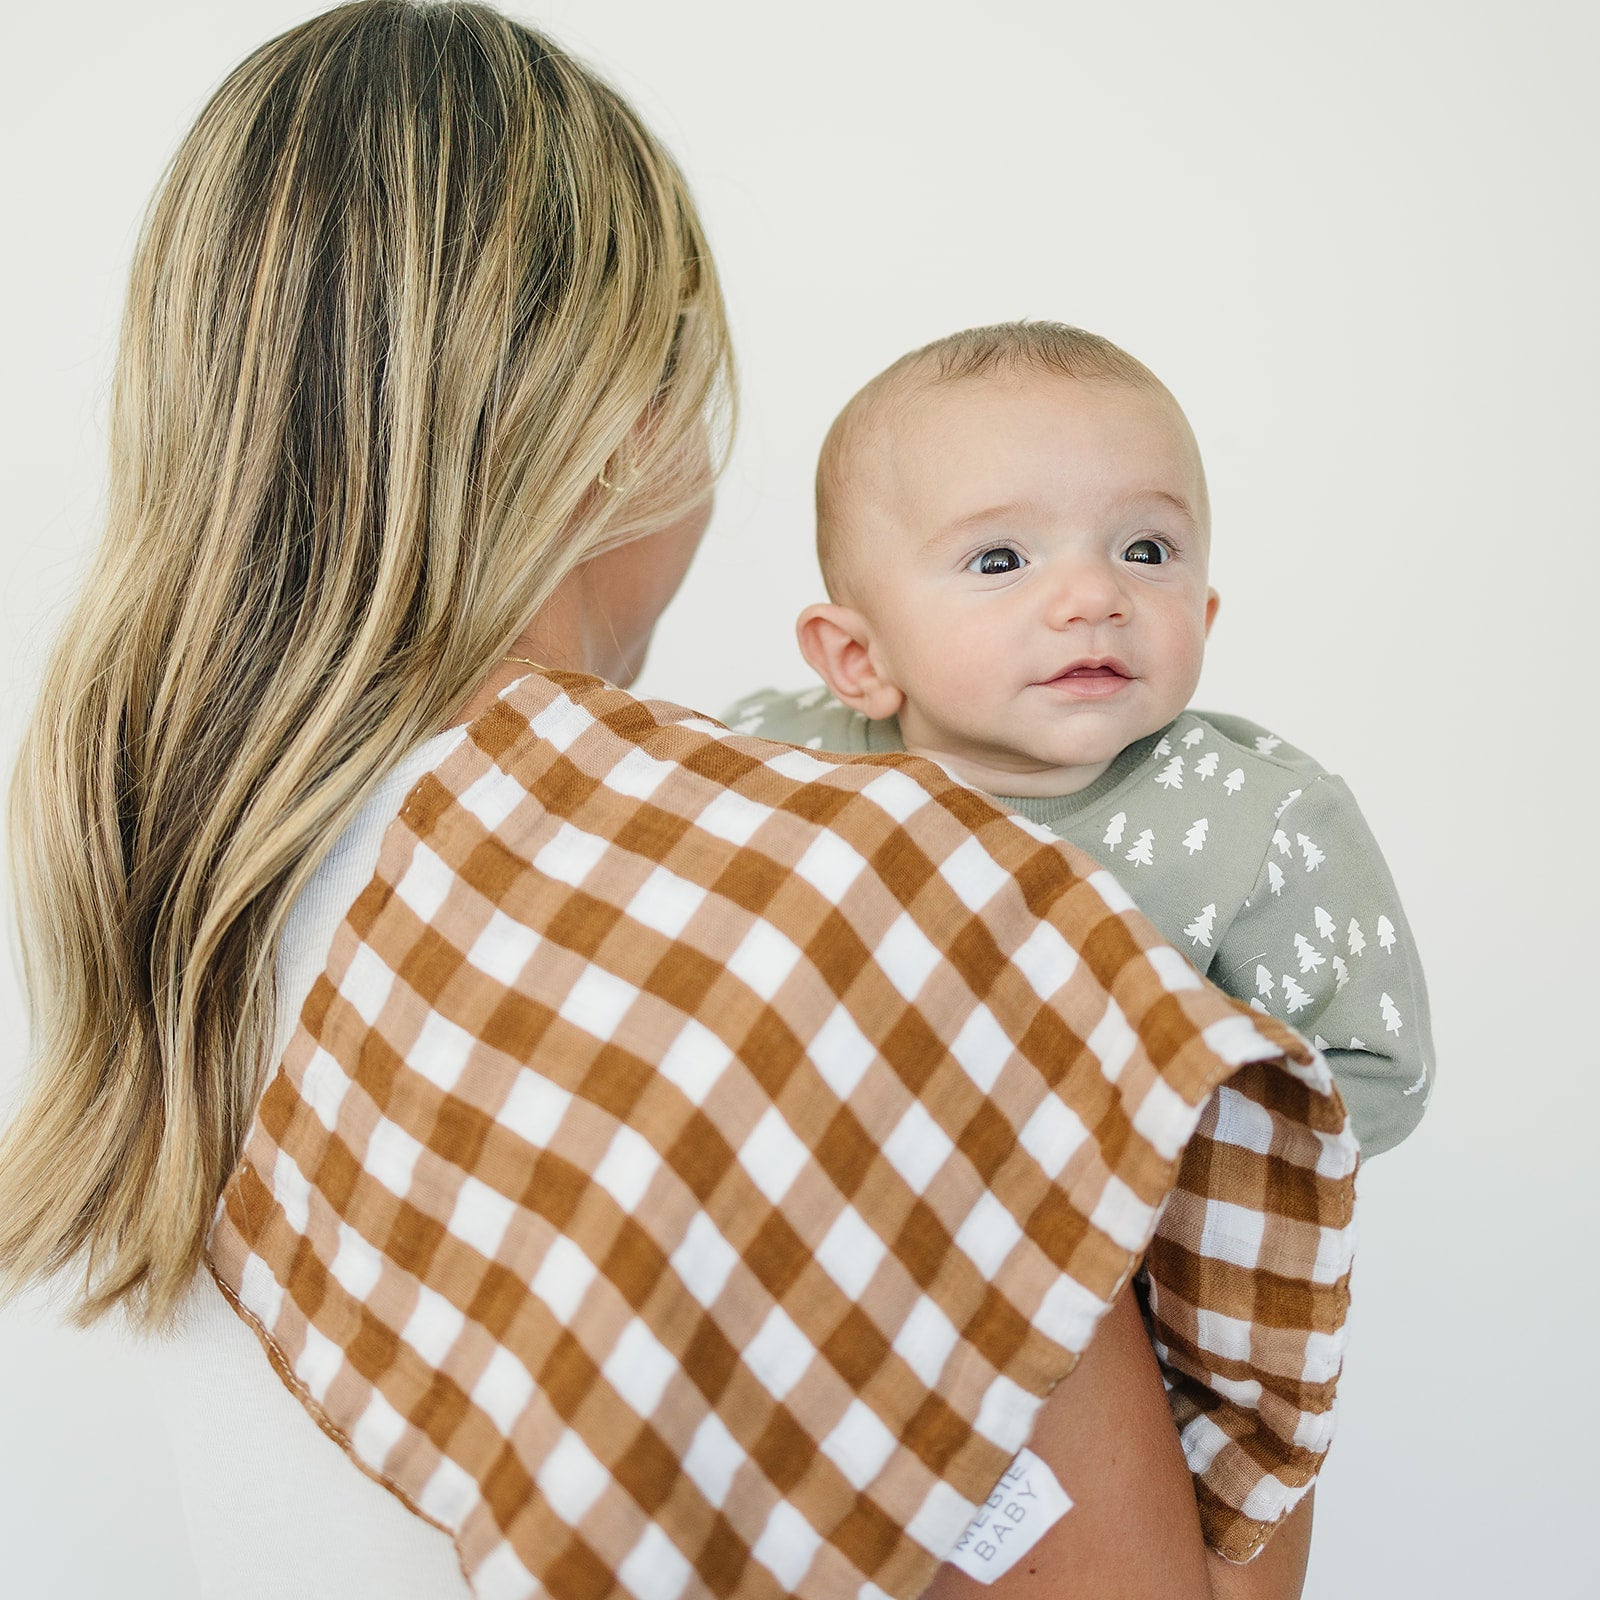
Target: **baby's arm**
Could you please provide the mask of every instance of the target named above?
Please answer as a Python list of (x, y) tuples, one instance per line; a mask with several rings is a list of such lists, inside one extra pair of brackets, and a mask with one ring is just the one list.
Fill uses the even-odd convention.
[(1321, 774), (1282, 810), (1249, 900), (1224, 935), (1209, 975), (1229, 992), (1282, 1019), (1323, 1049), (1346, 1102), (1364, 1157), (1387, 1150), (1409, 1135), (1420, 1119), (1432, 1089), (1433, 1058), (1427, 995), (1414, 943), (1385, 863), (1359, 810), (1342, 780)]

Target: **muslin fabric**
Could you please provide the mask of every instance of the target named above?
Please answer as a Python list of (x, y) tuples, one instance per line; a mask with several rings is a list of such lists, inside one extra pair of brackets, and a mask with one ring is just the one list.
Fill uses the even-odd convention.
[[(345, 1600), (373, 1595), (385, 1600), (472, 1600), (452, 1541), (378, 1483), (353, 1468), (343, 1449), (309, 1422), (304, 1408), (274, 1372), (252, 1327), (238, 1315), (207, 1270), (198, 1271), (168, 1332), (130, 1346), (145, 1358), (137, 1377), (151, 1385), (174, 1462), (200, 1600)], [(295, 896), (274, 962), (277, 1011), (269, 1065), (280, 1061), (297, 1026), (304, 999), (325, 968), (333, 938), (351, 904), (371, 880), (385, 835), (418, 777), (441, 761), (466, 730), (458, 727), (428, 740), (391, 767)]]
[(358, 1465), (451, 1535), (479, 1596), (914, 1596), (927, 1584), (1136, 1269), (1210, 1543), (1233, 1560), (1249, 1557), (1313, 1479), (1328, 1443), (1348, 1298), (1355, 1144), (1324, 1061), (1286, 1028), (1209, 988), (1092, 861), (914, 757), (829, 757), (757, 739), (577, 674), (537, 673), (512, 686), (408, 797), (310, 995), (217, 1210), (209, 1256), (219, 1286), (258, 1332), (280, 1375)]

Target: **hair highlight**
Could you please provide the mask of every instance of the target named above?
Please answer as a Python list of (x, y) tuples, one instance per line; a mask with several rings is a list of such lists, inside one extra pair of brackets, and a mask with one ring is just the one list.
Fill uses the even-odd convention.
[(253, 1116), (274, 1026), (274, 959), (288, 909), (326, 852), (394, 761), (445, 724), (567, 574), (598, 551), (674, 521), (703, 495), (703, 430), (732, 427), (733, 369), (718, 282), (690, 194), (672, 160), (616, 93), (548, 40), (483, 5), (357, 0), (272, 39), (229, 74), (180, 146), (149, 210), (132, 272), (114, 383), (108, 519), (90, 574), (55, 646), (12, 782), (9, 845), (34, 1038), (30, 1087), (0, 1146), (0, 1295), (81, 1266), (73, 1319), (87, 1324), (119, 1305), (136, 1325), (164, 1323), (201, 1260), (213, 1210)]

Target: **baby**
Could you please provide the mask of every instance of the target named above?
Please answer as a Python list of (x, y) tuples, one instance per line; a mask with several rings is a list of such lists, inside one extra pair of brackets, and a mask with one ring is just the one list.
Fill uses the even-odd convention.
[(1389, 872), (1347, 787), (1300, 750), (1240, 717), (1188, 710), (1219, 599), (1208, 585), (1209, 509), (1201, 457), (1183, 411), (1151, 371), (1109, 341), (1063, 324), (1017, 323), (960, 332), (902, 357), (850, 400), (825, 439), (817, 473), (818, 552), (830, 603), (807, 606), (796, 624), (801, 651), (827, 685), (791, 694), (765, 690), (726, 713), (735, 731), (837, 752), (909, 751), (930, 760), (1089, 853), (1114, 872), (1163, 934), (1225, 990), (1291, 1023), (1328, 1055), (1365, 1155), (1391, 1148), (1415, 1127), (1431, 1093), (1432, 1057), (1423, 977)]

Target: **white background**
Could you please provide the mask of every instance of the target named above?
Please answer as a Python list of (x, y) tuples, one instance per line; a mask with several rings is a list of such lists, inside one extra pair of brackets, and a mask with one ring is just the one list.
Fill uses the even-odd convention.
[[(744, 427), (711, 534), (659, 637), (642, 689), (717, 712), (751, 687), (807, 682), (790, 630), (798, 607), (821, 594), (810, 550), (810, 466), (829, 417), (858, 384), (905, 348), (964, 325), (1030, 314), (1074, 321), (1111, 336), (1152, 365), (1186, 405), (1208, 460), (1215, 512), (1214, 579), (1224, 598), (1199, 701), (1276, 727), (1348, 778), (1387, 852), (1425, 958), (1435, 1006), (1440, 1086), (1421, 1132), (1363, 1173), (1363, 1229), (1340, 1435), (1322, 1485), (1309, 1597), (1592, 1593), (1595, 1435), (1597, 1053), (1592, 1024), (1597, 906), (1594, 702), (1600, 344), (1593, 77), (1600, 11), (1583, 0), (1282, 0), (930, 3), (554, 0), (529, 18), (610, 73), (682, 159), (702, 203), (730, 300), (744, 380)], [(137, 218), (170, 150), (216, 80), (243, 53), (308, 11), (272, 0), (79, 0), (6, 22), (1, 499), (0, 757), (8, 768), (48, 639), (96, 533), (115, 321)], [(109, 1337), (69, 1335), (34, 1304), (0, 1313), (0, 1593), (23, 1600), (194, 1599), (171, 1463), (147, 1398)], [(27, 1042), (10, 975), (0, 993), (0, 1095), (13, 1088)]]

